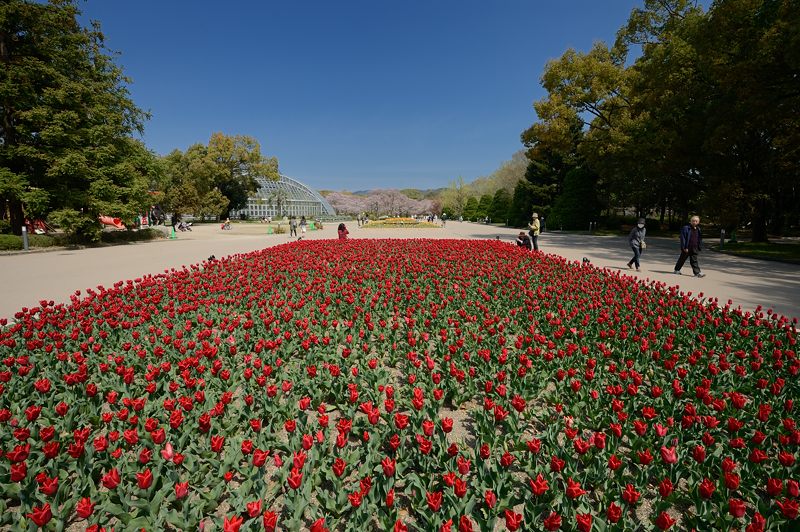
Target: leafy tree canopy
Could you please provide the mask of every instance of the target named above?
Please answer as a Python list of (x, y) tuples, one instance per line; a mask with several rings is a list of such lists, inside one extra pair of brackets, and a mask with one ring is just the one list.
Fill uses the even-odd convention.
[(244, 208), (250, 194), (257, 190), (256, 177), (279, 180), (278, 159), (262, 157), (259, 143), (251, 137), (239, 135), (230, 136), (214, 132), (207, 145), (197, 144), (191, 146), (184, 152), (176, 150), (164, 157), (163, 162), (167, 178), (162, 184), (165, 194), (165, 209), (179, 213), (190, 213), (196, 216), (228, 216), (229, 211)]
[(79, 11), (75, 0), (55, 0), (45, 3), (22, 0), (6, 0), (0, 4), (0, 150), (0, 218), (8, 220), (15, 232), (19, 233), (25, 217), (48, 218), (88, 238), (96, 238), (100, 227), (95, 221), (100, 214), (119, 217), (128, 222), (148, 203), (148, 184), (157, 168), (154, 155), (132, 136), (141, 133), (146, 116), (130, 98), (125, 77), (104, 46), (104, 38), (97, 23), (86, 29), (77, 22)]
[[(657, 210), (679, 221), (690, 212), (707, 212), (719, 223), (730, 228), (750, 225), (754, 240), (765, 240), (768, 228), (778, 233), (800, 222), (800, 199), (797, 185), (800, 161), (796, 147), (800, 142), (800, 93), (797, 81), (800, 70), (800, 6), (796, 0), (730, 0), (714, 2), (706, 13), (693, 0), (645, 0), (642, 8), (634, 9), (612, 47), (598, 42), (587, 54), (568, 49), (561, 57), (547, 64), (541, 81), (548, 95), (534, 104), (539, 119), (522, 136), (536, 174), (558, 184), (558, 171), (547, 167), (554, 153), (568, 166), (582, 166), (598, 176), (596, 187), (602, 205), (608, 210), (620, 209), (643, 216)], [(517, 194), (519, 210), (522, 194), (533, 194), (523, 186)], [(630, 57), (633, 46), (639, 53)]]

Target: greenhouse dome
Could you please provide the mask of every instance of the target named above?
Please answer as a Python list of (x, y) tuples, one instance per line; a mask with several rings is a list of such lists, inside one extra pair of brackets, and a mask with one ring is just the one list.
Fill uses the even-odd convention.
[(261, 177), (256, 178), (259, 188), (257, 192), (249, 197), (247, 207), (234, 213), (237, 217), (245, 215), (249, 218), (254, 218), (258, 219), (270, 217), (289, 216), (303, 216), (310, 217), (335, 216), (336, 212), (328, 202), (317, 192), (297, 180), (281, 175), (279, 180), (274, 181)]

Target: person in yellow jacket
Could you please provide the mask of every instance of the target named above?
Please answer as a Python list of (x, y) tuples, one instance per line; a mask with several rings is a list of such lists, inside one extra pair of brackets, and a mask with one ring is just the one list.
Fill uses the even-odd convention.
[(529, 230), (529, 234), (532, 244), (534, 251), (538, 251), (538, 239), (540, 232), (540, 222), (538, 214), (534, 212), (532, 215), (532, 222), (528, 224)]

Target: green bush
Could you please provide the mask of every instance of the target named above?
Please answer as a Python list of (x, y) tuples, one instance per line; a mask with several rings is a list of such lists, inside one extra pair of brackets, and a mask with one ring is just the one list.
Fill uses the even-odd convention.
[(3, 219), (1, 220), (0, 221), (0, 234), (12, 234), (11, 225), (9, 221), (4, 219)]
[(618, 232), (624, 232), (626, 226), (630, 230), (637, 219), (633, 218), (614, 214), (600, 217), (598, 221), (598, 228)]
[(0, 250), (19, 250), (23, 249), (23, 245), (22, 238), (18, 236), (12, 235), (0, 234)]
[(29, 236), (29, 243), (30, 247), (43, 248), (64, 245), (66, 239), (60, 236), (48, 235), (41, 235), (33, 234)]
[(126, 230), (122, 231), (118, 231), (102, 232), (100, 239), (102, 243), (118, 243), (131, 242), (146, 241), (164, 238), (164, 234), (161, 230), (153, 228), (148, 228), (135, 231), (130, 231)]
[(49, 221), (59, 228), (63, 229), (68, 236), (71, 243), (80, 244), (92, 243), (100, 241), (102, 229), (98, 221), (88, 214), (71, 209), (61, 209), (50, 214)]
[[(150, 228), (137, 231), (126, 231), (104, 232), (101, 235), (101, 242), (110, 244), (141, 241), (147, 241), (162, 238), (165, 236), (163, 232), (157, 229)], [(76, 243), (75, 235), (69, 235), (62, 233), (40, 235), (34, 234), (29, 235), (29, 248), (44, 248), (58, 246), (64, 246)], [(22, 237), (14, 235), (8, 235), (0, 234), (0, 250), (23, 250), (23, 245)]]

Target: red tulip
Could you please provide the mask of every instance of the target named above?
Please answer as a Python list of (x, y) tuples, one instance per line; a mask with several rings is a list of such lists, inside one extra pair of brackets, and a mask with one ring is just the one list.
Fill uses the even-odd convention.
[(529, 479), (529, 483), (534, 495), (539, 496), (543, 495), (549, 488), (549, 485), (546, 479), (539, 473), (534, 481)]
[(289, 476), (287, 480), (289, 487), (295, 490), (299, 489), (302, 481), (303, 473), (298, 469), (293, 467), (290, 472)]
[(216, 453), (220, 453), (223, 449), (225, 441), (225, 438), (222, 436), (216, 435), (211, 437), (211, 450)]
[(612, 502), (607, 508), (606, 513), (607, 518), (610, 523), (617, 523), (621, 519), (622, 515), (622, 508), (615, 503)]
[(51, 496), (55, 495), (58, 489), (58, 477), (45, 477), (39, 486), (39, 491), (47, 496)]
[(112, 490), (118, 486), (121, 480), (118, 470), (116, 468), (112, 468), (111, 470), (102, 477), (101, 481), (104, 486), (110, 490)]
[(81, 519), (88, 519), (92, 514), (94, 509), (94, 505), (89, 498), (84, 497), (77, 502), (76, 509), (76, 515)]
[(145, 489), (149, 488), (153, 481), (153, 477), (152, 473), (150, 469), (146, 469), (140, 473), (136, 473), (137, 482), (140, 489)]
[(429, 509), (434, 512), (438, 512), (441, 506), (442, 502), (442, 492), (427, 492), (426, 499)]
[(362, 493), (357, 491), (352, 493), (348, 494), (348, 499), (350, 503), (353, 508), (356, 508), (360, 506), (362, 501)]
[(634, 505), (639, 499), (641, 495), (638, 491), (636, 491), (633, 485), (629, 483), (626, 485), (625, 489), (622, 494), (622, 497), (625, 502), (630, 505)]
[(260, 467), (264, 466), (269, 455), (269, 451), (263, 451), (259, 449), (255, 449), (253, 452), (253, 456), (252, 460), (255, 467)]
[(42, 527), (51, 520), (52, 516), (50, 505), (46, 502), (43, 506), (39, 507), (33, 507), (31, 513), (26, 514), (37, 526)]
[(388, 491), (386, 496), (385, 499), (385, 504), (387, 508), (392, 508), (394, 504), (394, 500), (395, 494), (394, 488), (393, 488)]
[(781, 513), (785, 518), (790, 519), (796, 519), (800, 510), (800, 506), (796, 500), (788, 499), (784, 499), (781, 501), (776, 501), (776, 503), (780, 509)]
[(555, 512), (551, 512), (544, 520), (544, 523), (543, 523), (545, 530), (552, 531), (557, 530), (561, 528), (561, 516)]
[(242, 516), (234, 516), (229, 519), (226, 515), (223, 522), (223, 532), (238, 532), (243, 520)]
[(673, 526), (676, 522), (670, 515), (663, 511), (657, 516), (655, 522), (656, 526), (662, 530), (667, 530)]
[(744, 516), (746, 511), (746, 507), (744, 501), (734, 498), (729, 498), (729, 512), (732, 516), (736, 518), (740, 518)]
[(586, 491), (582, 489), (580, 483), (573, 480), (570, 476), (567, 480), (566, 496), (571, 499), (575, 499), (587, 493)]
[[(385, 477), (393, 477), (395, 473), (395, 467), (396, 461), (388, 457), (386, 457), (381, 461), (381, 465), (383, 469)], [(339, 476), (341, 475), (336, 475)]]
[(185, 498), (188, 494), (188, 482), (179, 482), (175, 484), (174, 488), (175, 494), (177, 499), (181, 499)]
[(662, 498), (666, 498), (670, 496), (673, 492), (674, 488), (673, 484), (670, 479), (666, 478), (660, 482), (658, 486), (658, 490)]
[(519, 529), (522, 524), (523, 520), (523, 516), (514, 512), (507, 508), (504, 512), (505, 525), (508, 530), (513, 532)]
[(265, 511), (263, 515), (263, 525), (265, 532), (273, 532), (276, 530), (277, 526), (278, 515), (274, 512), (270, 511)]
[(486, 505), (489, 509), (493, 509), (497, 502), (497, 497), (493, 491), (487, 490), (484, 495), (484, 501)]
[(252, 518), (256, 517), (261, 514), (262, 501), (260, 499), (258, 500), (246, 503), (246, 510), (249, 517)]
[(590, 532), (592, 528), (592, 515), (588, 513), (577, 513), (576, 516), (576, 521), (578, 530), (582, 532)]
[(726, 488), (730, 490), (737, 490), (739, 486), (740, 482), (740, 477), (734, 473), (726, 472), (724, 475), (724, 480)]
[(716, 489), (715, 483), (706, 478), (698, 485), (698, 490), (701, 497), (706, 499), (710, 499)]
[(662, 446), (660, 450), (661, 456), (664, 463), (669, 464), (675, 464), (677, 461), (677, 454), (675, 446), (669, 447)]

